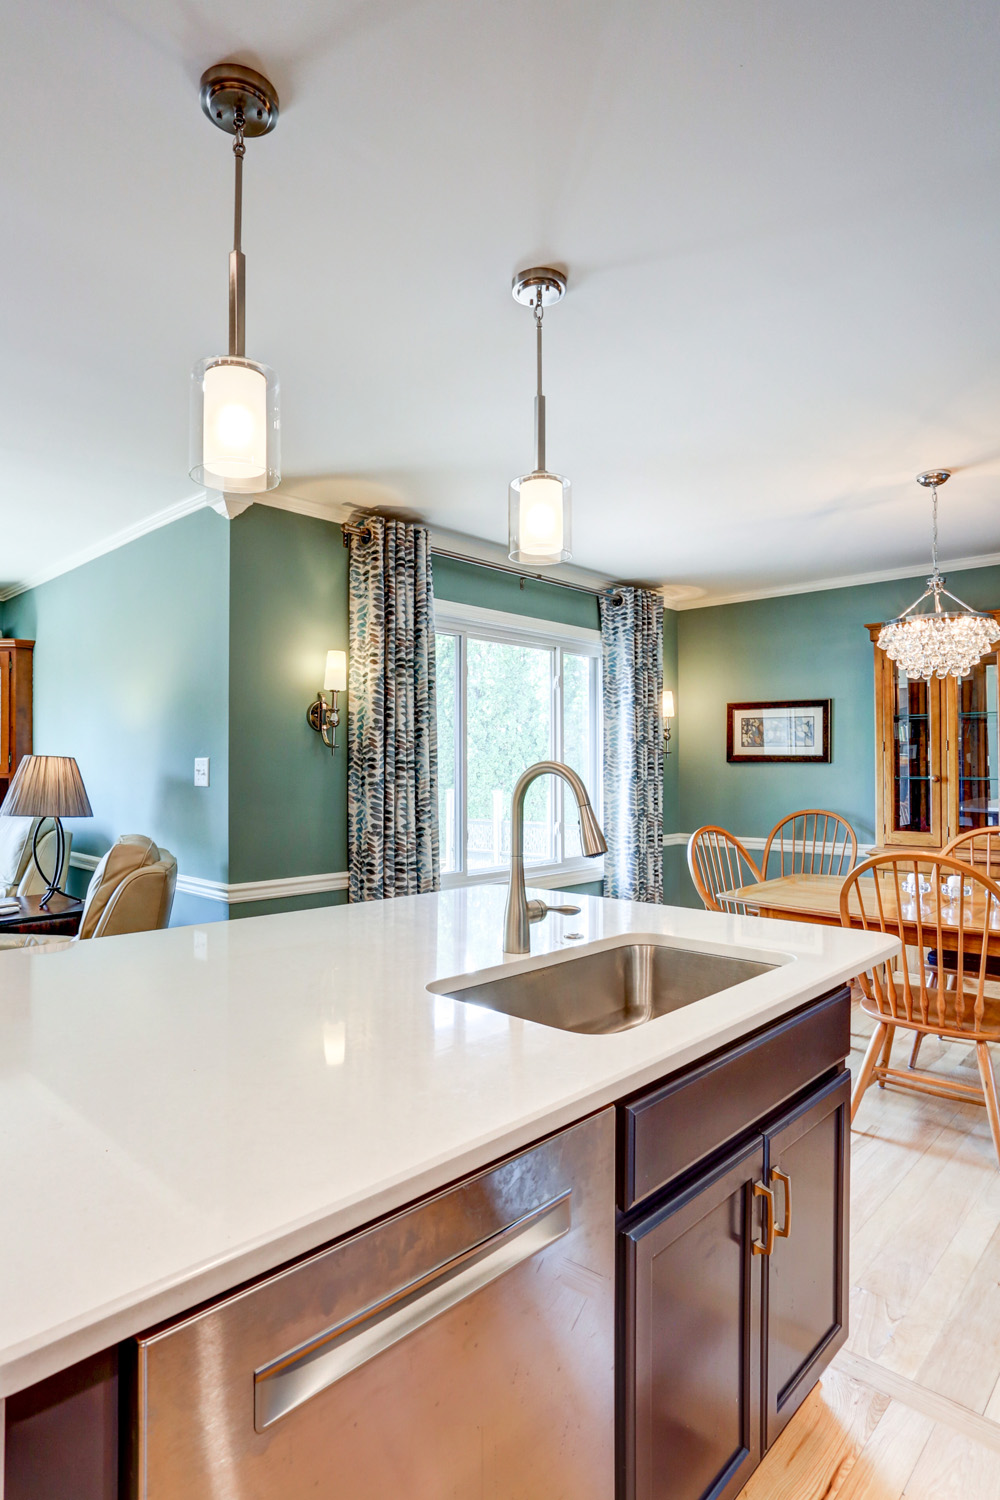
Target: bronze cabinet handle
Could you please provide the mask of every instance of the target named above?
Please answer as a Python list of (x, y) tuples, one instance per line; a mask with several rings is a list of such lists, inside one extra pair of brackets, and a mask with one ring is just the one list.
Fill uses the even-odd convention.
[(765, 1238), (763, 1243), (754, 1239), (752, 1247), (754, 1255), (771, 1255), (774, 1246), (775, 1232), (774, 1196), (772, 1190), (759, 1181), (754, 1183), (753, 1188), (754, 1198), (761, 1197), (765, 1199), (765, 1213), (766, 1219)]
[(781, 1228), (776, 1229), (776, 1238), (789, 1238), (792, 1221), (792, 1205), (791, 1182), (790, 1177), (776, 1168), (772, 1167), (770, 1173), (772, 1181), (776, 1180), (782, 1183), (784, 1190), (784, 1220)]

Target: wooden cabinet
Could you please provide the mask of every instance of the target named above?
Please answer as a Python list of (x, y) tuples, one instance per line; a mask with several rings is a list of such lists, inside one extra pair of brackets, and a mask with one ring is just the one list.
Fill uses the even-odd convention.
[(0, 803), (4, 797), (21, 758), (32, 752), (32, 669), (33, 641), (0, 638)]
[[(763, 1118), (745, 1120), (742, 1136), (680, 1175), (676, 1183), (620, 1216), (619, 1500), (732, 1500), (847, 1338), (847, 1289), (850, 1081), (842, 1065), (847, 1043), (849, 996), (843, 991), (669, 1084), (645, 1119), (666, 1135), (674, 1136), (668, 1102), (675, 1120), (688, 1110), (715, 1116), (704, 1091), (706, 1080), (725, 1084), (734, 1059), (758, 1058), (757, 1072), (770, 1090), (770, 1107)], [(776, 1040), (812, 1048), (814, 1077), (804, 1088), (783, 1069)], [(641, 1098), (623, 1107), (643, 1118)], [(825, 1058), (815, 1047), (819, 1037), (828, 1039)], [(643, 1130), (631, 1134), (641, 1147)]]
[[(990, 652), (962, 679), (911, 680), (875, 645), (876, 781), (878, 843), (880, 847), (939, 850), (960, 832), (997, 823), (1000, 812), (1000, 739), (998, 735), (998, 652)], [(867, 626), (873, 643), (877, 643), (881, 624)]]
[(764, 1446), (770, 1448), (847, 1335), (850, 1078), (843, 1072), (772, 1125), (766, 1133), (767, 1180), (775, 1197), (776, 1232), (773, 1249), (764, 1266), (763, 1308), (765, 1361)]
[(670, 1203), (631, 1226), (625, 1237), (626, 1327), (632, 1334), (627, 1358), (625, 1409), (629, 1416), (626, 1494), (629, 1500), (697, 1500), (735, 1496), (747, 1481), (761, 1457), (761, 1259), (753, 1253), (755, 1208), (754, 1187), (764, 1176), (763, 1141), (759, 1138)]

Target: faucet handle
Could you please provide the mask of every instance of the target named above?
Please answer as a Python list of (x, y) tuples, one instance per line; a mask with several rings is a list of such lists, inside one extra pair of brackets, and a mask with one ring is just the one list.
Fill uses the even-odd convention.
[(550, 906), (541, 901), (534, 900), (527, 902), (527, 910), (529, 923), (535, 923), (544, 919), (547, 914), (552, 913), (567, 915), (579, 914), (581, 907), (574, 905), (568, 905)]

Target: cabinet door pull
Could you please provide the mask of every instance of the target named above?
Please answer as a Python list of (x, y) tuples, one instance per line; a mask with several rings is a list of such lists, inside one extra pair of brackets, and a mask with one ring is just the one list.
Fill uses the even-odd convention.
[(784, 1191), (784, 1217), (782, 1226), (775, 1231), (776, 1237), (781, 1238), (789, 1238), (792, 1221), (792, 1198), (790, 1177), (776, 1168), (771, 1168), (770, 1174), (772, 1181), (776, 1180), (782, 1183)]
[(759, 1181), (754, 1183), (753, 1188), (754, 1198), (761, 1197), (765, 1199), (765, 1238), (763, 1242), (754, 1239), (752, 1247), (754, 1255), (770, 1255), (773, 1251), (775, 1236), (774, 1196), (772, 1190)]

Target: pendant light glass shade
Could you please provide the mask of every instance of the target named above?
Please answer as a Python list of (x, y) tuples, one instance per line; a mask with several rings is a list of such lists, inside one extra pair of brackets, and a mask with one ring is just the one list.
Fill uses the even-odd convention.
[(552, 565), (571, 559), (571, 489), (570, 480), (541, 470), (511, 481), (509, 489), (509, 558), (521, 564)]
[[(900, 616), (882, 626), (877, 644), (912, 680), (967, 676), (973, 667), (1000, 639), (1000, 627), (992, 616), (975, 611), (947, 590), (938, 566), (938, 505), (937, 488), (950, 477), (950, 471), (927, 471), (918, 476), (918, 483), (932, 490), (932, 575), (927, 581), (927, 590)], [(943, 597), (959, 606), (958, 610), (942, 610)], [(925, 612), (919, 612), (926, 602), (928, 606)]]
[(201, 360), (191, 372), (191, 443), (189, 477), (210, 489), (237, 494), (257, 494), (274, 488), (280, 483), (280, 445), (279, 382), (276, 373), (267, 366), (234, 356), (223, 356)]

